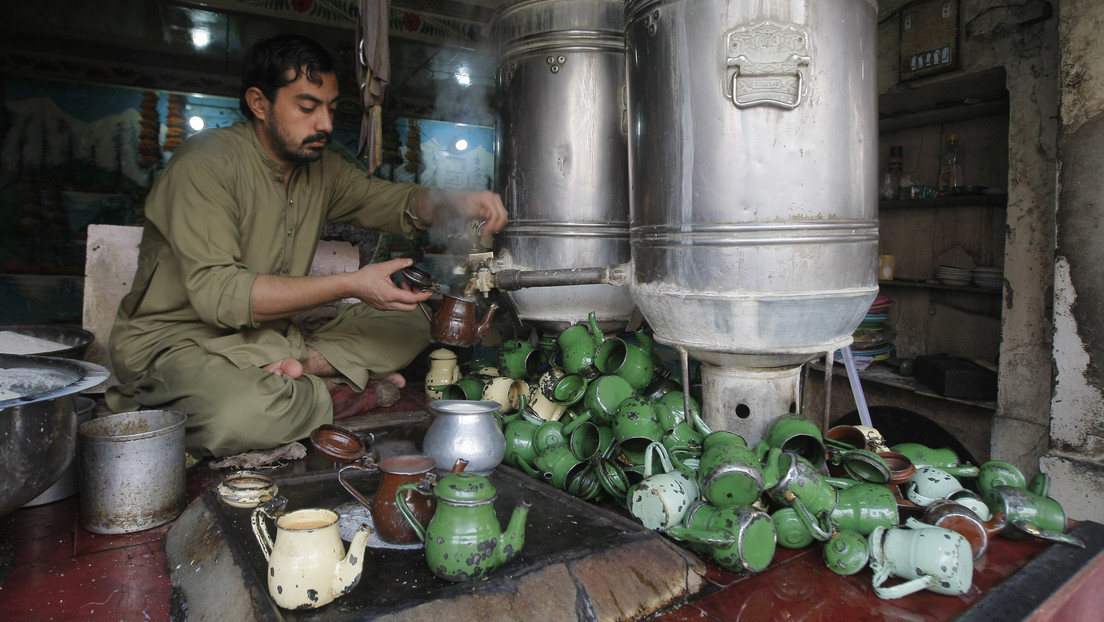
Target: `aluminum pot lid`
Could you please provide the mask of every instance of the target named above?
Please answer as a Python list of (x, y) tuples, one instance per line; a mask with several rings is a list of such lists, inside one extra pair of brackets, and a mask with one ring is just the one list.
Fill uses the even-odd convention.
[(107, 381), (111, 375), (105, 367), (84, 361), (42, 356), (0, 354), (0, 396), (5, 396), (0, 402), (0, 410), (58, 398), (93, 388)]

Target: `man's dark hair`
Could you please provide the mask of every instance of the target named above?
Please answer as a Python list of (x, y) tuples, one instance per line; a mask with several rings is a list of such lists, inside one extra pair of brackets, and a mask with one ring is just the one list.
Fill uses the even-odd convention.
[(319, 86), (322, 82), (321, 74), (335, 72), (335, 61), (328, 51), (312, 39), (297, 34), (279, 34), (254, 44), (246, 53), (243, 69), (239, 104), (241, 112), (249, 119), (256, 117), (247, 104), (245, 96), (247, 90), (252, 87), (258, 87), (269, 101), (274, 101), (278, 90), (305, 75), (310, 82)]

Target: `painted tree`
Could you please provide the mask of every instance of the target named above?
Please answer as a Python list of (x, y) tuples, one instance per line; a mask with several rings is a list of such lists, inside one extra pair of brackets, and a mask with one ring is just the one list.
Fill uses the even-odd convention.
[(186, 96), (178, 94), (169, 94), (166, 123), (167, 128), (165, 140), (162, 149), (166, 152), (173, 152), (182, 142), (185, 136), (186, 130), (186, 124), (184, 116), (184, 112), (187, 104), (187, 100)]
[(139, 129), (138, 165), (144, 169), (150, 169), (161, 165), (162, 159), (160, 140), (160, 130), (161, 122), (157, 107), (159, 96), (156, 91), (146, 90), (143, 94), (139, 109), (140, 114)]
[(418, 184), (420, 173), (424, 170), (423, 157), (421, 149), (420, 124), (419, 120), (411, 120), (408, 129), (408, 136), (405, 145), (407, 149), (405, 153), (405, 158), (407, 162), (404, 166), (405, 170), (414, 174), (414, 182)]

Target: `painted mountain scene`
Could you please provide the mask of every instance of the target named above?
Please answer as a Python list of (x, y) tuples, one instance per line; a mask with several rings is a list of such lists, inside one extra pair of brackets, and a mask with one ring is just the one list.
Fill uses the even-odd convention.
[[(187, 135), (185, 116), (226, 117), (226, 123), (238, 120), (236, 99), (198, 97), (189, 105), (189, 97), (165, 92), (96, 85), (5, 77), (0, 78), (0, 298), (9, 302), (0, 313), (0, 322), (62, 321), (71, 317), (73, 306), (79, 314), (87, 225), (92, 224), (141, 224), (143, 201), (153, 180), (175, 148)], [(34, 314), (44, 306), (70, 309), (59, 317), (41, 318)], [(20, 313), (19, 306), (27, 306), (27, 313)]]

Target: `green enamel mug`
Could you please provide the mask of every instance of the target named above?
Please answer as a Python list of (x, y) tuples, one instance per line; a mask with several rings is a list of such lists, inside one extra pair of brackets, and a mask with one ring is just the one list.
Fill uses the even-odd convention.
[(641, 464), (645, 458), (645, 451), (650, 444), (662, 442), (665, 431), (657, 420), (653, 405), (653, 400), (640, 396), (631, 396), (620, 403), (612, 427), (623, 456), (630, 464)]
[[(973, 554), (969, 543), (961, 534), (939, 527), (923, 525), (923, 528), (893, 528), (877, 527), (868, 539), (870, 557), (869, 564), (874, 573), (873, 587), (876, 594), (883, 599), (899, 598), (925, 589), (945, 595), (963, 595), (971, 588), (973, 572)], [(884, 584), (892, 577), (902, 578), (905, 582), (889, 586)]]
[(527, 380), (535, 375), (541, 362), (541, 354), (532, 343), (526, 340), (511, 340), (504, 343), (499, 351), (497, 362), (500, 373), (515, 379)]
[(704, 498), (715, 506), (746, 505), (755, 502), (763, 491), (763, 481), (759, 466), (759, 461), (740, 435), (728, 431), (718, 430), (705, 437), (702, 448), (702, 454), (698, 474), (698, 481)]
[(992, 460), (982, 464), (979, 468), (976, 484), (979, 492), (984, 495), (997, 486), (1007, 486), (1017, 488), (1027, 488), (1026, 478), (1016, 466), (1007, 462)]
[(654, 363), (652, 358), (650, 340), (646, 341), (647, 346), (635, 345), (630, 343), (623, 339), (615, 337), (607, 340), (602, 343), (596, 352), (594, 362), (600, 373), (619, 376), (623, 378), (632, 386), (633, 390), (639, 392), (646, 388), (651, 382), (654, 376)]
[(977, 477), (980, 469), (974, 465), (962, 464), (957, 453), (948, 448), (933, 448), (917, 443), (901, 443), (891, 447), (891, 451), (902, 454), (909, 458), (916, 467), (929, 466), (938, 468), (956, 477)]
[(826, 457), (826, 451), (822, 435), (818, 427), (811, 421), (799, 413), (787, 413), (777, 417), (770, 425), (764, 437), (764, 441), (768, 446), (801, 456), (817, 469), (824, 465)]
[(775, 552), (777, 534), (771, 516), (753, 506), (727, 506), (715, 510), (711, 519), (703, 528), (673, 527), (666, 532), (671, 538), (709, 547), (710, 556), (720, 565), (739, 574), (750, 575), (761, 572), (769, 566)]
[(1006, 486), (995, 486), (984, 495), (984, 501), (994, 516), (1001, 512), (1006, 515), (1007, 525), (1001, 534), (1012, 539), (1026, 539), (1032, 537), (1080, 547), (1084, 547), (1084, 543), (1075, 536), (1065, 533), (1068, 527), (1066, 516), (1063, 507), (1054, 499), (1036, 494), (1025, 489)]
[(612, 423), (622, 402), (633, 395), (633, 391), (630, 385), (622, 377), (605, 375), (596, 378), (590, 381), (585, 390), (582, 402), (584, 411), (590, 413), (594, 422), (600, 425), (608, 425)]

